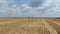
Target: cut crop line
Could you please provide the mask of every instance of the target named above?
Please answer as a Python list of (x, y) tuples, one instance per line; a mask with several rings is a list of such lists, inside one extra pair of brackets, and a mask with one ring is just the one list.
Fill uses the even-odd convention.
[(41, 19), (45, 26), (50, 32), (50, 34), (58, 34), (56, 30), (51, 27), (44, 19)]
[(16, 21), (12, 21), (0, 22), (0, 25), (11, 24), (9, 23), (14, 23), (19, 20), (14, 20)]
[(60, 25), (60, 23), (58, 23), (49, 19), (46, 19), (46, 20), (54, 23), (58, 25)]

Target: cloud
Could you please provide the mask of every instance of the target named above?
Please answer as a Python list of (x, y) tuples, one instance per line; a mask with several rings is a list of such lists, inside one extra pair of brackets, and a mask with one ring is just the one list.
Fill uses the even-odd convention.
[[(10, 8), (8, 5), (10, 3), (5, 3), (8, 1), (3, 1), (5, 2), (4, 4), (2, 0), (0, 1), (3, 6), (4, 7), (0, 8), (0, 17), (60, 17), (60, 1), (59, 3), (60, 0), (30, 0), (29, 3), (22, 4), (21, 6), (17, 6), (13, 4), (12, 5)], [(15, 3), (14, 1), (13, 3)]]
[(45, 1), (46, 0), (30, 0), (28, 5), (32, 7), (37, 7), (42, 5)]
[[(27, 11), (27, 9), (23, 11), (26, 11), (24, 14), (25, 16), (33, 16), (33, 17), (60, 17), (59, 15), (60, 15), (60, 8), (59, 7), (60, 7), (59, 0), (46, 0), (45, 3), (42, 4), (42, 5), (39, 4), (39, 6), (34, 5), (33, 3), (37, 4), (36, 3), (35, 0), (31, 0), (31, 2), (33, 2), (33, 3), (30, 3), (31, 5), (28, 4), (29, 7), (32, 7), (32, 8), (28, 8), (29, 10)], [(36, 0), (38, 2), (39, 0), (38, 1)], [(26, 15), (29, 14), (29, 15)], [(33, 8), (33, 7), (35, 7)]]

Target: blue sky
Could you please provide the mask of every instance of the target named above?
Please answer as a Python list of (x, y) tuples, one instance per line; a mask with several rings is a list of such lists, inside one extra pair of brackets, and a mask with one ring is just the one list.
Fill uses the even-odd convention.
[(28, 0), (15, 0), (15, 4), (19, 6), (21, 5), (29, 2)]
[(0, 17), (60, 17), (60, 0), (0, 0)]

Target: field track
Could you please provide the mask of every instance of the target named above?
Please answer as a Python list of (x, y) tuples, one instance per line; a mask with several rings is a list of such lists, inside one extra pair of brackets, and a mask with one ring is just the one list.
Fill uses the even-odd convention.
[(0, 18), (0, 34), (60, 34), (60, 19), (39, 19), (37, 18), (38, 19), (33, 18), (35, 19), (22, 18)]

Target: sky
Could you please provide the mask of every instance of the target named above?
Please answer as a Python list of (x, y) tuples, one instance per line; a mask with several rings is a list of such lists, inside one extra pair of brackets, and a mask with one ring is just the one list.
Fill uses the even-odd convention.
[(43, 18), (48, 17), (50, 18), (51, 17), (60, 17), (60, 0), (0, 0), (0, 17), (45, 17)]

